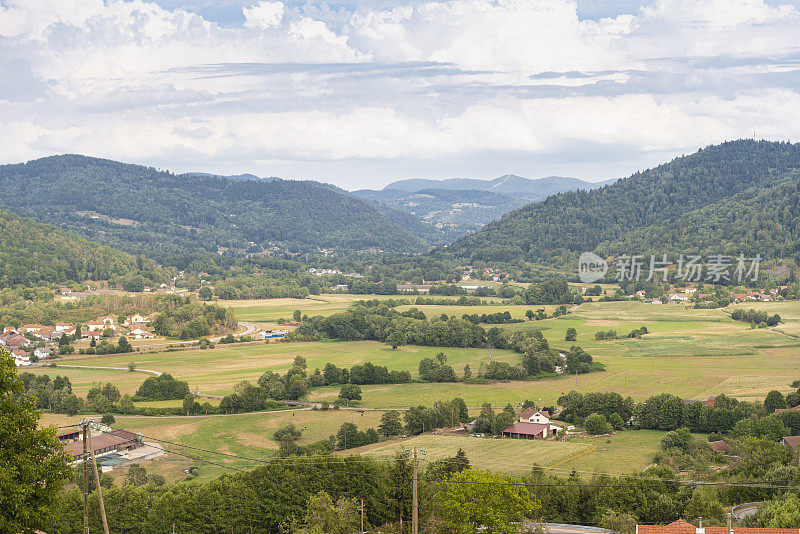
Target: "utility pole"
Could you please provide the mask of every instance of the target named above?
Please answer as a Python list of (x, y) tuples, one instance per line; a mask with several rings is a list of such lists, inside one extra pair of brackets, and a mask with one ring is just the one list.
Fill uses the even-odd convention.
[(412, 451), (413, 472), (412, 485), (412, 534), (418, 534), (419, 525), (418, 524), (418, 449), (414, 448)]
[(364, 534), (364, 502), (362, 497), (361, 499), (360, 509), (361, 515), (361, 523), (360, 534)]
[(104, 534), (109, 534), (109, 532), (102, 493), (96, 459), (91, 440), (91, 433), (89, 433), (89, 447), (93, 465), (94, 473), (94, 477), (98, 494), (98, 498)]
[(83, 516), (84, 534), (89, 534), (88, 517), (88, 480), (87, 457), (87, 445), (88, 425), (86, 419), (83, 419), (80, 424), (82, 428), (83, 454), (82, 474), (83, 476), (83, 495), (84, 499)]

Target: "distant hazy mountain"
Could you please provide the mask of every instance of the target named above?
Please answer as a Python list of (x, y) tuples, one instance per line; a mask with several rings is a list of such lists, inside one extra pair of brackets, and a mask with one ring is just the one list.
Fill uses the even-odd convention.
[(516, 194), (523, 193), (529, 197), (544, 198), (549, 195), (571, 190), (584, 189), (590, 190), (613, 182), (614, 180), (596, 183), (588, 182), (576, 178), (552, 176), (538, 179), (530, 179), (511, 174), (507, 174), (491, 180), (467, 179), (458, 178), (442, 180), (420, 179), (410, 179), (397, 181), (387, 185), (383, 190), (397, 190), (409, 192), (415, 192), (425, 189), (458, 190), (477, 190), (503, 194)]
[(427, 242), (418, 236), (434, 229), (402, 213), (394, 216), (340, 190), (307, 181), (234, 179), (198, 173), (177, 175), (147, 167), (76, 155), (64, 155), (39, 159), (23, 164), (0, 166), (0, 188), (15, 193), (0, 197), (0, 206), (35, 220), (56, 225), (93, 241), (114, 246), (131, 253), (141, 253), (165, 262), (175, 255), (199, 252), (235, 251), (256, 253), (272, 247), (292, 251), (315, 251), (318, 247), (347, 251), (378, 249), (388, 251), (419, 252), (427, 249)]
[(800, 144), (746, 140), (739, 140), (705, 148), (654, 168), (634, 174), (602, 189), (561, 193), (523, 207), (448, 246), (448, 252), (473, 260), (498, 260), (513, 261), (521, 258), (538, 263), (562, 266), (575, 261), (582, 251), (595, 251), (603, 257), (625, 254), (722, 254), (735, 256), (741, 252), (749, 258), (759, 254), (764, 258), (789, 258), (800, 262)]
[(573, 178), (555, 176), (539, 179), (531, 179), (509, 174), (490, 180), (466, 179), (431, 180), (427, 179), (412, 179), (393, 182), (381, 190), (354, 190), (353, 195), (374, 201), (411, 214), (441, 230), (449, 237), (455, 237), (475, 231), (484, 225), (499, 218), (504, 214), (532, 201), (541, 200), (551, 195), (566, 191), (594, 189), (613, 182), (613, 180), (597, 183), (592, 183)]

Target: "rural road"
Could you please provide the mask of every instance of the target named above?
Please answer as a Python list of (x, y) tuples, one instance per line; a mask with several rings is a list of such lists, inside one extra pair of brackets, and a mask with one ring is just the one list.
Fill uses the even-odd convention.
[(760, 507), (767, 503), (765, 502), (751, 502), (749, 503), (744, 503), (736, 506), (732, 508), (731, 513), (734, 519), (740, 523), (742, 523), (745, 518), (758, 512)]
[(574, 525), (551, 523), (545, 523), (544, 525), (551, 534), (580, 534), (603, 533), (611, 533), (611, 531), (603, 528), (580, 525)]

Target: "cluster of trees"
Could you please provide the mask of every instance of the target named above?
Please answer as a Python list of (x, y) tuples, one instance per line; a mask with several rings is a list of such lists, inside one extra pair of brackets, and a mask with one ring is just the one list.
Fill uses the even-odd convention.
[[(532, 310), (527, 310), (525, 314), (528, 320), (537, 320), (537, 321), (546, 319), (550, 317), (543, 308), (539, 309), (535, 312)], [(556, 308), (553, 313), (552, 317), (555, 318), (568, 313), (566, 306), (561, 305)]]
[(307, 341), (328, 338), (343, 340), (358, 340), (369, 339), (385, 342), (394, 346), (409, 344), (427, 346), (458, 347), (479, 347), (484, 343), (485, 333), (482, 328), (462, 319), (440, 317), (429, 320), (409, 316), (424, 317), (422, 312), (410, 310), (402, 314), (384, 305), (376, 307), (353, 306), (348, 311), (324, 317), (320, 316), (311, 317), (287, 336), (287, 340), (300, 340)]
[(800, 390), (785, 397), (776, 389), (768, 393), (763, 403), (752, 403), (721, 395), (715, 397), (713, 405), (707, 405), (698, 401), (688, 402), (676, 396), (668, 394), (655, 395), (636, 405), (630, 397), (624, 399), (617, 393), (581, 393), (572, 391), (558, 399), (558, 403), (563, 409), (561, 417), (568, 422), (584, 424), (588, 417), (595, 414), (600, 415), (615, 428), (619, 426), (618, 419), (637, 428), (664, 430), (675, 430), (682, 427), (688, 428), (690, 432), (720, 435), (729, 434), (736, 436), (750, 435), (761, 438), (767, 436), (777, 439), (784, 435), (793, 435), (800, 432), (800, 412), (790, 411), (774, 412), (779, 409), (800, 405)]
[[(220, 402), (219, 409), (222, 413), (228, 414), (235, 413), (242, 413), (278, 409), (282, 405), (270, 399), (274, 389), (261, 386), (261, 379), (259, 379), (259, 385), (255, 385), (247, 381), (243, 381), (237, 384), (234, 388), (234, 392), (222, 398)], [(193, 403), (189, 409), (196, 409)]]
[(159, 313), (154, 319), (152, 323), (155, 333), (165, 336), (186, 339), (194, 339), (236, 328), (238, 323), (231, 308), (227, 308), (213, 304), (200, 303), (193, 301), (188, 297), (171, 296), (160, 302)]
[(753, 325), (765, 325), (769, 327), (777, 325), (781, 322), (781, 318), (779, 314), (770, 315), (763, 311), (759, 311), (752, 309), (746, 311), (742, 309), (736, 309), (731, 314), (731, 319), (749, 323)]
[(436, 428), (445, 427), (452, 427), (460, 423), (464, 423), (469, 422), (469, 414), (466, 404), (462, 398), (457, 397), (449, 401), (436, 401), (431, 408), (422, 405), (410, 407), (403, 415), (405, 423), (405, 433), (413, 435), (420, 434)]
[(424, 358), (420, 360), (418, 368), (420, 379), (432, 382), (455, 382), (458, 380), (452, 367), (446, 364), (447, 358), (443, 352), (438, 352), (434, 358)]
[(542, 282), (530, 284), (523, 293), (523, 297), (525, 304), (570, 304), (575, 302), (576, 294), (571, 291), (566, 281), (562, 280), (549, 280)]
[(150, 400), (172, 400), (183, 399), (186, 395), (190, 393), (188, 382), (175, 379), (170, 373), (162, 373), (161, 375), (148, 377), (139, 387), (135, 395), (134, 400), (138, 398)]
[(513, 319), (509, 311), (499, 312), (488, 314), (464, 314), (461, 318), (474, 324), (506, 324), (524, 322), (520, 319)]
[(369, 362), (361, 364), (356, 364), (349, 370), (345, 367), (340, 368), (332, 363), (327, 363), (321, 372), (318, 368), (308, 377), (309, 385), (313, 387), (334, 385), (351, 383), (360, 385), (379, 384), (390, 384), (405, 383), (411, 381), (411, 374), (407, 371), (389, 371), (386, 366), (379, 366)]
[(342, 450), (359, 447), (373, 443), (377, 443), (380, 439), (378, 432), (373, 428), (369, 428), (365, 430), (359, 430), (355, 423), (345, 422), (341, 426), (337, 432), (336, 437), (336, 445), (337, 449)]
[(32, 398), (35, 403), (36, 408), (47, 410), (57, 413), (65, 413), (71, 415), (76, 415), (83, 408), (84, 402), (73, 393), (71, 383), (68, 377), (56, 376), (52, 381), (49, 375), (37, 375), (27, 372), (23, 372), (19, 376), (27, 395)]
[(619, 420), (624, 422), (629, 420), (634, 411), (634, 403), (631, 397), (624, 398), (617, 393), (608, 393), (592, 392), (583, 394), (576, 391), (570, 391), (569, 393), (559, 398), (557, 403), (564, 408), (560, 416), (567, 422), (578, 424), (583, 424), (586, 419), (593, 415), (601, 415), (604, 421)]
[(453, 284), (447, 284), (430, 287), (429, 294), (433, 295), (450, 296), (465, 295), (467, 294), (467, 290), (459, 285)]
[(491, 435), (499, 435), (507, 428), (517, 421), (518, 414), (510, 404), (507, 404), (501, 413), (496, 414), (490, 403), (483, 403), (480, 414), (474, 421), (473, 430), (474, 433)]
[[(128, 353), (133, 351), (133, 347), (125, 336), (121, 336), (116, 344), (111, 343), (108, 339), (101, 339), (100, 343), (97, 343), (96, 339), (92, 339), (89, 347), (83, 349), (82, 353), (87, 354), (96, 354), (100, 355)], [(66, 337), (63, 335), (59, 343), (59, 347), (63, 346), (61, 340), (66, 341)]]
[(302, 299), (307, 297), (311, 294), (319, 294), (322, 288), (317, 284), (306, 287), (298, 285), (293, 281), (279, 281), (269, 278), (254, 276), (236, 276), (217, 281), (212, 292), (221, 299), (227, 300), (246, 299), (258, 299), (289, 298)]
[[(595, 333), (595, 340), (611, 340), (620, 339), (620, 337), (616, 331), (611, 329), (607, 331), (599, 331)], [(648, 330), (646, 326), (642, 326), (641, 328), (632, 330), (631, 332), (623, 337), (630, 338), (639, 338), (643, 335), (648, 333)]]

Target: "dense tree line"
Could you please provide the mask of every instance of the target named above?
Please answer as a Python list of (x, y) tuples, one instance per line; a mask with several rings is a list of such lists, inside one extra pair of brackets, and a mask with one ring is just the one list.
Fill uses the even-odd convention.
[(537, 304), (541, 305), (552, 304), (570, 304), (575, 302), (577, 295), (571, 291), (566, 281), (562, 280), (550, 280), (542, 282), (530, 284), (523, 293), (523, 297), (525, 304)]
[(755, 325), (775, 326), (781, 322), (781, 318), (779, 314), (770, 315), (763, 311), (759, 311), (752, 309), (746, 311), (743, 309), (737, 309), (731, 312), (731, 317), (733, 320), (745, 322)]
[(521, 319), (513, 319), (509, 311), (499, 312), (488, 314), (464, 314), (462, 318), (474, 324), (507, 324), (523, 322)]
[[(221, 299), (229, 300), (246, 299), (262, 299), (289, 298), (302, 299), (308, 297), (310, 293), (310, 288), (288, 283), (278, 283), (274, 279), (257, 276), (238, 276), (224, 279), (216, 283), (213, 293)], [(316, 294), (321, 290), (316, 285)]]
[(161, 375), (148, 377), (140, 386), (137, 391), (135, 396), (143, 399), (160, 401), (163, 400), (172, 400), (183, 399), (186, 395), (190, 393), (188, 382), (175, 379), (170, 373), (162, 373)]

